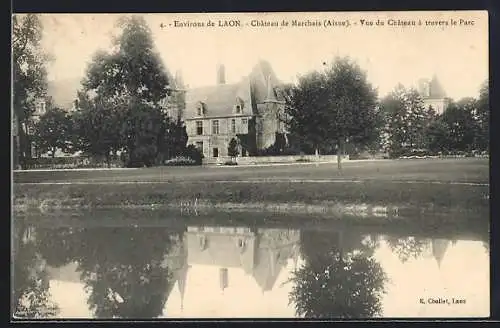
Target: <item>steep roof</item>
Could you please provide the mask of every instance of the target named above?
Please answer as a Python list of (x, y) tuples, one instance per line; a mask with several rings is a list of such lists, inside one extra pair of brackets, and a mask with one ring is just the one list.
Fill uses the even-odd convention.
[(263, 103), (268, 100), (274, 101), (278, 100), (279, 95), (275, 92), (277, 87), (282, 84), (278, 79), (275, 74), (269, 62), (264, 60), (260, 60), (253, 68), (249, 76), (251, 83), (253, 100), (255, 104)]
[(226, 116), (232, 114), (233, 107), (236, 103), (237, 96), (247, 103), (248, 108), (243, 109), (243, 114), (251, 114), (255, 113), (256, 105), (268, 101), (282, 101), (283, 97), (276, 90), (281, 84), (268, 61), (260, 60), (253, 68), (248, 76), (244, 77), (240, 82), (232, 84), (221, 84), (207, 87), (188, 89), (186, 93), (186, 117), (191, 118), (196, 117), (198, 102), (203, 102), (207, 111), (204, 117), (209, 117)]
[[(187, 90), (186, 95), (186, 117), (191, 118), (197, 116), (197, 107), (199, 102), (203, 103), (206, 109), (205, 117), (210, 117), (225, 116), (231, 114), (234, 106), (237, 102), (237, 98), (240, 98), (245, 101), (250, 98), (250, 88), (247, 78), (242, 81), (234, 84), (222, 84), (213, 86), (190, 89)], [(247, 111), (246, 114), (253, 114)]]
[(272, 290), (281, 271), (286, 264), (288, 259), (293, 256), (293, 245), (289, 245), (284, 247), (276, 249), (267, 248), (259, 248), (257, 253), (258, 257), (258, 262), (252, 273), (252, 275), (263, 292)]

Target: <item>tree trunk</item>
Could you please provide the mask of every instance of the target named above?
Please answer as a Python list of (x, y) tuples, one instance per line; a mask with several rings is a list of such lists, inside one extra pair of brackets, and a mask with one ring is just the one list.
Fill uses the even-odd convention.
[(106, 164), (107, 164), (107, 168), (110, 168), (110, 155), (108, 151), (105, 156)]
[(51, 156), (52, 154), (52, 158), (55, 158), (56, 150), (56, 148), (54, 148), (53, 147), (52, 152)]
[(337, 157), (337, 164), (339, 172), (343, 171), (342, 170), (342, 164), (343, 146), (344, 146), (343, 139), (341, 139), (338, 144)]

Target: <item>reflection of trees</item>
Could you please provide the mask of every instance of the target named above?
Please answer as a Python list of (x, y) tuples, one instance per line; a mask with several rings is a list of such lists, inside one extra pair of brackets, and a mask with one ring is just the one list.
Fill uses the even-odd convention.
[(13, 272), (12, 301), (12, 309), (13, 315), (17, 318), (25, 318), (27, 319), (55, 317), (58, 313), (58, 308), (50, 299), (48, 280), (44, 262), (39, 253), (36, 244), (31, 236), (32, 228), (25, 226), (22, 222), (18, 222), (15, 227), (13, 236), (14, 244)]
[(421, 256), (423, 252), (425, 252), (429, 245), (429, 239), (418, 238), (411, 236), (406, 237), (394, 236), (387, 236), (386, 241), (391, 251), (395, 253), (399, 257), (400, 261), (404, 263), (410, 259), (416, 259)]
[(63, 265), (71, 261), (78, 262), (78, 270), (89, 294), (88, 301), (89, 306), (96, 318), (152, 318), (161, 315), (167, 296), (167, 290), (172, 281), (172, 273), (164, 264), (164, 257), (169, 251), (174, 242), (171, 238), (172, 234), (158, 228), (101, 228), (83, 229), (71, 232), (67, 229), (53, 230), (56, 235), (51, 237), (47, 235), (44, 242), (46, 255), (50, 255), (50, 263)]
[(306, 232), (301, 233), (301, 246), (305, 264), (293, 273), (291, 281), (295, 283), (290, 294), (290, 303), (294, 304), (298, 316), (309, 318), (364, 318), (379, 315), (382, 309), (380, 298), (384, 290), (384, 285), (386, 278), (381, 266), (373, 259), (373, 238), (368, 242), (364, 242), (361, 236), (344, 236), (340, 233)]

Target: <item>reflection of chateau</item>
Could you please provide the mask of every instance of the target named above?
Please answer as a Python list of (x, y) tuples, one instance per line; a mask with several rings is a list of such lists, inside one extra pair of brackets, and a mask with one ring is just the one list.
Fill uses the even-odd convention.
[(262, 292), (273, 290), (277, 278), (281, 270), (286, 264), (288, 259), (293, 258), (296, 262), (298, 254), (299, 231), (276, 229), (265, 229), (254, 231), (248, 228), (198, 227), (189, 227), (186, 237), (189, 250), (188, 255), (188, 264), (216, 266), (220, 267), (219, 274), (219, 282), (221, 290), (227, 288), (230, 283), (230, 276), (228, 268), (242, 268), (247, 275), (252, 277)]
[(187, 249), (186, 245), (185, 238), (178, 238), (176, 243), (168, 254), (164, 258), (162, 265), (163, 267), (167, 267), (172, 274), (170, 283), (167, 292), (167, 300), (176, 285), (181, 296), (181, 310), (183, 306), (183, 300), (185, 291), (185, 287), (187, 274), (189, 267), (187, 261)]

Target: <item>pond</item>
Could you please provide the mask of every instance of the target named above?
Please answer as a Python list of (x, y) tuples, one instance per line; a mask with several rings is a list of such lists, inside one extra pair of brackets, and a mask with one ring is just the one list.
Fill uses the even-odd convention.
[(204, 214), (122, 210), (86, 213), (69, 212), (43, 216), (19, 216), (14, 220), (13, 239), (13, 287), (12, 300), (16, 318), (122, 318), (141, 319), (164, 318), (289, 318), (464, 317), (489, 316), (489, 238), (487, 225), (472, 227), (419, 227), (409, 224), (351, 224), (344, 218), (315, 220), (310, 217), (286, 215), (262, 218), (263, 213), (238, 213), (225, 212)]

